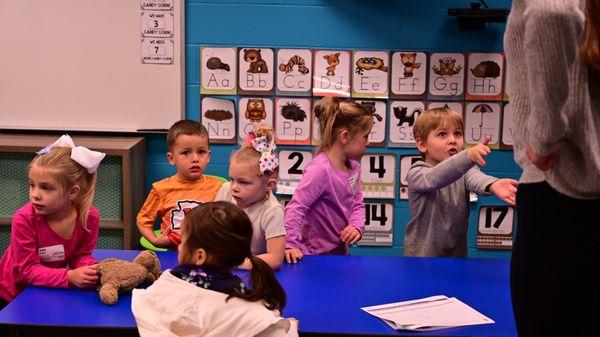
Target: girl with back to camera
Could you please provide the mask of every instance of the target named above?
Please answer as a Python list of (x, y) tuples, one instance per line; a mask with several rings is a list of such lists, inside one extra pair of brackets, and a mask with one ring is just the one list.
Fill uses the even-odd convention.
[[(261, 336), (297, 336), (297, 321), (293, 319), (285, 319), (279, 316), (286, 303), (285, 293), (270, 267), (263, 260), (251, 254), (251, 245), (253, 230), (250, 220), (243, 210), (231, 203), (222, 201), (200, 204), (188, 213), (181, 228), (181, 240), (178, 257), (179, 265), (172, 269), (165, 271), (155, 283), (146, 289), (137, 289), (133, 290), (132, 309), (141, 337), (156, 336)], [(245, 259), (249, 260), (252, 266), (250, 273), (250, 287), (246, 286), (241, 278), (231, 273), (232, 269), (241, 264)]]
[(286, 245), (285, 258), (287, 262), (295, 263), (306, 254), (329, 254), (348, 255), (348, 245), (356, 243), (361, 237), (365, 223), (365, 211), (360, 179), (360, 160), (368, 143), (368, 138), (374, 123), (372, 114), (360, 104), (350, 101), (341, 101), (333, 97), (325, 97), (315, 108), (315, 115), (318, 119), (321, 138), (317, 150), (317, 154), (304, 170), (302, 178), (285, 210)]
[(95, 268), (91, 265), (97, 263), (91, 255), (94, 249), (98, 235), (99, 217), (98, 210), (92, 206), (96, 180), (96, 169), (106, 154), (75, 145), (70, 137), (65, 135), (49, 146), (39, 151), (28, 168), (30, 202), (16, 211), (12, 219), (10, 244), (0, 262), (0, 308), (4, 307), (29, 285), (33, 285), (60, 288), (87, 288), (96, 286), (98, 278)]
[[(243, 209), (250, 219), (253, 226), (253, 235), (251, 248), (252, 254), (260, 258), (275, 270), (282, 266), (285, 244), (284, 211), (282, 206), (272, 192), (277, 183), (278, 163), (272, 128), (265, 125), (260, 125), (250, 132), (240, 149), (236, 150), (231, 157), (229, 172), (230, 182), (223, 184), (214, 200), (230, 201)], [(240, 268), (247, 269), (251, 268), (250, 260), (246, 259)]]

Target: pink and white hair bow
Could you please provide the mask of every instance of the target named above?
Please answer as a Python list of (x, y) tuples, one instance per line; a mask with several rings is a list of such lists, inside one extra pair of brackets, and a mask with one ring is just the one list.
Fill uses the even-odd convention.
[(257, 132), (251, 131), (248, 136), (248, 140), (253, 147), (257, 151), (261, 154), (259, 161), (259, 175), (267, 175), (272, 174), (279, 165), (278, 157), (275, 151), (276, 150), (276, 146), (273, 140), (269, 140), (268, 136)]
[(52, 148), (59, 147), (64, 147), (71, 148), (71, 153), (70, 158), (86, 169), (88, 173), (92, 174), (96, 171), (101, 161), (106, 155), (105, 153), (94, 151), (82, 146), (75, 146), (75, 145), (71, 137), (65, 134), (53, 143), (36, 152), (38, 156), (51, 152)]

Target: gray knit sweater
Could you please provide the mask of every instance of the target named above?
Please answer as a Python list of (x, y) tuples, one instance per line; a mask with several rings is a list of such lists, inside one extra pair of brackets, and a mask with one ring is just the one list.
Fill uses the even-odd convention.
[[(509, 99), (514, 115), (514, 154), (516, 162), (524, 169), (520, 183), (530, 183), (546, 181), (555, 189), (561, 193), (575, 198), (586, 199), (600, 198), (600, 75), (593, 73), (579, 55), (579, 44), (584, 30), (584, 0), (513, 0), (504, 38), (504, 46), (510, 73)], [(559, 157), (553, 168), (545, 172), (538, 170), (526, 157), (525, 151), (528, 141), (536, 153), (542, 155), (555, 154)]]
[(498, 179), (484, 174), (468, 158), (466, 150), (464, 150), (434, 166), (423, 161), (419, 161), (413, 164), (407, 174), (408, 194), (411, 213), (413, 217), (407, 225), (404, 243), (404, 256), (453, 257), (467, 257), (467, 238), (469, 209), (468, 204), (468, 191), (484, 195), (487, 186)]

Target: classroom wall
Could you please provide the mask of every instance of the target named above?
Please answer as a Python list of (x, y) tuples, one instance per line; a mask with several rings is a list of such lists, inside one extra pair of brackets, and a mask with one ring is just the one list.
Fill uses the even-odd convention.
[[(200, 120), (199, 67), (199, 47), (206, 45), (284, 48), (288, 47), (320, 49), (326, 48), (384, 50), (459, 51), (502, 51), (502, 39), (505, 24), (488, 24), (487, 31), (467, 32), (458, 30), (458, 23), (447, 15), (447, 8), (467, 7), (471, 1), (443, 0), (395, 0), (391, 1), (377, 0), (285, 0), (265, 0), (209, 1), (187, 0), (186, 5), (186, 118)], [(175, 169), (168, 164), (165, 154), (167, 150), (164, 134), (151, 134), (146, 136), (147, 141), (146, 188), (150, 189), (151, 183), (175, 173)], [(352, 254), (377, 255), (401, 255), (405, 226), (410, 217), (407, 201), (395, 200), (394, 247), (356, 247), (352, 249)], [(475, 248), (476, 230), (476, 218), (480, 206), (503, 204), (496, 197), (484, 197), (471, 204), (470, 228), (469, 235), (469, 257), (510, 257), (510, 251), (479, 250)], [(514, 161), (512, 151), (495, 150), (488, 158), (488, 165), (482, 170), (487, 174), (518, 179), (521, 171)], [(213, 145), (211, 161), (206, 173), (227, 177), (230, 153), (237, 147), (229, 145)], [(400, 155), (417, 153), (416, 149), (399, 149), (377, 148), (366, 152), (394, 153)], [(510, 0), (486, 1), (492, 8), (510, 8)], [(310, 149), (307, 147), (287, 147), (282, 148)]]

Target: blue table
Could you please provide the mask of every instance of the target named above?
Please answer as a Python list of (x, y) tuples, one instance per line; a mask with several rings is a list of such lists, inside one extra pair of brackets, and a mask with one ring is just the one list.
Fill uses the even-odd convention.
[[(285, 265), (276, 274), (288, 294), (288, 303), (283, 316), (298, 318), (300, 322), (300, 332), (304, 335), (328, 334), (335, 335), (392, 335), (481, 336), (516, 336), (509, 289), (509, 261), (497, 259), (469, 259), (342, 256), (306, 256), (298, 265)], [(0, 326), (25, 327), (84, 328), (125, 333), (136, 335), (135, 321), (130, 311), (131, 295), (121, 295), (117, 306), (107, 306), (101, 303), (95, 291), (51, 289), (30, 286), (0, 313)], [(377, 318), (364, 312), (361, 307), (425, 297), (440, 294), (456, 297), (497, 322), (492, 324), (417, 333), (394, 330)], [(93, 255), (100, 260), (110, 256), (132, 261), (138, 251), (98, 250)], [(176, 252), (157, 253), (164, 269), (172, 267), (177, 263)]]

